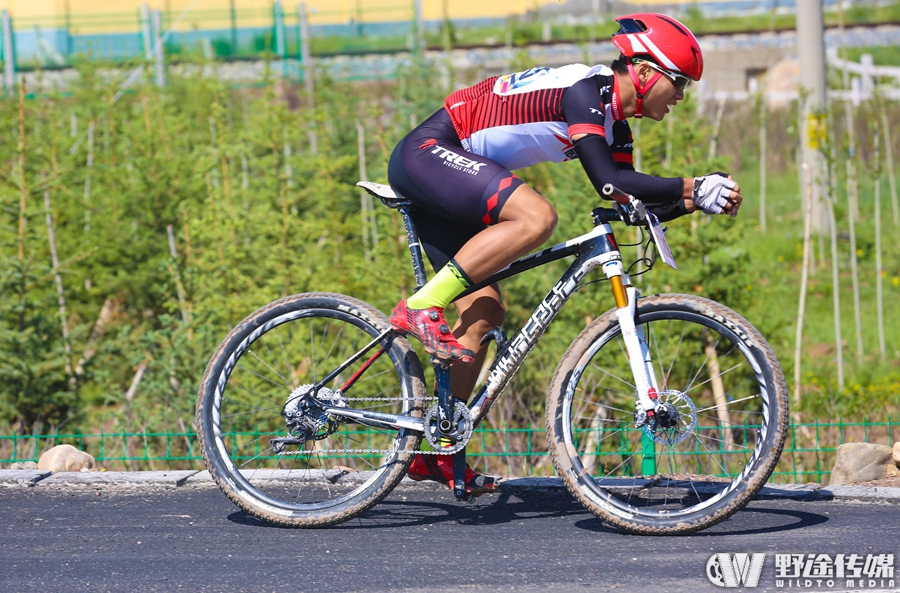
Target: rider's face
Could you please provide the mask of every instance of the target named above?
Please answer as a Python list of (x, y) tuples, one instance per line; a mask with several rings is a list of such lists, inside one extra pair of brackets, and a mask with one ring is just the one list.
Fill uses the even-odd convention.
[[(642, 110), (645, 118), (661, 121), (674, 105), (684, 99), (684, 90), (677, 88), (668, 76), (662, 75), (644, 96)], [(647, 71), (639, 71), (639, 77), (647, 77), (641, 82), (645, 82), (652, 76), (656, 74), (654, 70), (645, 64), (641, 64)]]

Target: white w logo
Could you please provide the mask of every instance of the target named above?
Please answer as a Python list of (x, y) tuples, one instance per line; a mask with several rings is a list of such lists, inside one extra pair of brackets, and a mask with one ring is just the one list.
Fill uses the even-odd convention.
[(757, 587), (763, 566), (765, 557), (764, 553), (747, 554), (743, 553), (737, 553), (732, 556), (726, 553), (719, 553), (710, 557), (706, 567), (709, 580), (715, 585), (721, 587), (735, 588), (742, 585), (751, 588)]

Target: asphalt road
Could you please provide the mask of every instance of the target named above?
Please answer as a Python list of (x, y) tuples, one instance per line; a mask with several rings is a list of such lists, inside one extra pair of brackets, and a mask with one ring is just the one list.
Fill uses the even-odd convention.
[[(893, 554), (900, 559), (900, 506), (886, 504), (788, 500), (759, 500), (726, 522), (694, 536), (658, 538), (622, 535), (584, 510), (564, 491), (510, 490), (481, 498), (473, 505), (456, 503), (447, 490), (401, 487), (363, 517), (327, 530), (297, 530), (269, 527), (236, 508), (217, 488), (5, 488), (1, 490), (0, 591), (268, 591), (335, 592), (358, 591), (598, 591), (722, 591), (706, 578), (706, 562), (713, 553), (767, 552), (758, 590), (778, 590), (775, 582), (774, 553)], [(805, 590), (846, 590), (841, 582), (830, 588), (813, 586)], [(886, 580), (875, 588), (895, 590)]]

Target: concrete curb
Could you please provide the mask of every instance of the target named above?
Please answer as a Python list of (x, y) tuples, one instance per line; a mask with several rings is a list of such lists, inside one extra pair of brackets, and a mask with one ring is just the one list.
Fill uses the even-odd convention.
[(186, 470), (182, 471), (157, 471), (135, 472), (63, 472), (55, 473), (37, 483), (36, 486), (42, 487), (51, 486), (83, 486), (98, 487), (102, 486), (135, 487), (151, 486), (169, 488), (176, 488), (184, 485), (190, 477), (198, 473), (194, 470)]
[[(55, 473), (39, 470), (0, 470), (0, 488), (118, 488), (127, 489), (150, 488), (174, 488), (213, 487), (214, 483), (207, 471), (187, 470), (171, 471), (115, 472), (63, 472)], [(813, 483), (805, 484), (782, 484), (770, 483), (761, 490), (756, 499), (763, 500), (848, 501), (900, 504), (900, 488), (892, 488), (857, 486), (825, 486)], [(500, 486), (501, 490), (516, 491), (565, 491), (564, 483), (558, 478), (508, 476), (502, 479)], [(433, 488), (440, 485), (428, 482), (418, 482), (405, 478), (399, 486), (406, 488)]]
[(0, 470), (0, 487), (32, 487), (41, 481), (52, 475), (52, 472), (40, 470)]

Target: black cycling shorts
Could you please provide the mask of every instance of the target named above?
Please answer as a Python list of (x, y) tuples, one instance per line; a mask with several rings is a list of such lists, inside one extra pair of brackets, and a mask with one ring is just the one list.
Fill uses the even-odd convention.
[(487, 158), (470, 153), (464, 150), (448, 113), (442, 108), (403, 138), (391, 155), (388, 170), (389, 185), (399, 194), (409, 199), (414, 204), (410, 214), (426, 253), (435, 270), (442, 268), (468, 240), (491, 224), (495, 224), (505, 201), (523, 181), (503, 166)]

